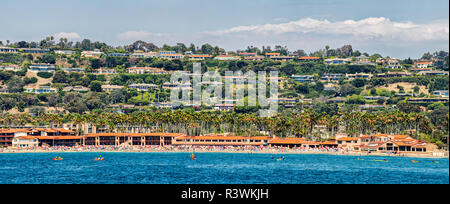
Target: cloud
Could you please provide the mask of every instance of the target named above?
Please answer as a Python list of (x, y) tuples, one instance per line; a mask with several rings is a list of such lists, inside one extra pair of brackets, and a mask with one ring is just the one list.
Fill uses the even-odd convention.
[(440, 50), (448, 50), (449, 32), (449, 19), (444, 19), (420, 24), (411, 22), (405, 22), (393, 21), (384, 17), (374, 17), (356, 20), (351, 19), (340, 21), (320, 20), (312, 18), (305, 18), (295, 21), (284, 22), (256, 25), (242, 25), (222, 30), (218, 30), (189, 33), (168, 33), (158, 34), (145, 31), (129, 31), (118, 34), (115, 38), (122, 43), (128, 43), (138, 40), (142, 40), (160, 45), (166, 44), (173, 45), (179, 42), (187, 44), (192, 43), (198, 46), (207, 43), (221, 47), (227, 50), (233, 50), (244, 49), (248, 46), (272, 46), (279, 45), (286, 46), (291, 50), (303, 49), (308, 52), (312, 52), (324, 48), (325, 44), (335, 48), (350, 44), (356, 49), (370, 53), (382, 53), (382, 54), (400, 58), (413, 56), (420, 57), (424, 52), (428, 52)]
[(411, 41), (426, 41), (430, 40), (449, 41), (449, 24), (448, 19), (431, 22), (423, 24), (417, 24), (410, 22), (396, 22), (384, 17), (373, 17), (359, 20), (349, 20), (339, 21), (319, 20), (311, 18), (306, 18), (285, 23), (242, 26), (238, 26), (223, 30), (208, 32), (208, 34), (218, 36), (242, 35), (263, 36), (270, 36), (274, 37), (285, 34), (322, 34), (331, 36), (336, 35), (354, 37), (366, 40), (375, 40), (388, 41), (392, 40)]
[(62, 38), (66, 38), (70, 40), (74, 40), (81, 39), (81, 37), (78, 33), (74, 32), (59, 32), (61, 33), (53, 34), (54, 38), (58, 40)]

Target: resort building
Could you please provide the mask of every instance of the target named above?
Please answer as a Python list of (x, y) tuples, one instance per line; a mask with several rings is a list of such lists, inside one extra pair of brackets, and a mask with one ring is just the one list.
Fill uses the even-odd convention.
[(47, 49), (35, 48), (20, 48), (20, 52), (21, 51), (25, 53), (36, 54), (40, 54), (47, 53), (51, 50)]
[(291, 56), (270, 56), (271, 61), (272, 60), (281, 61), (287, 61), (292, 60), (295, 58)]
[(75, 132), (66, 129), (58, 128), (23, 128), (19, 129), (0, 129), (0, 147), (28, 148), (31, 148), (39, 146), (46, 145), (44, 143), (56, 145), (57, 144), (61, 146), (71, 146), (71, 144), (65, 143), (58, 143), (58, 138), (63, 136), (65, 140), (66, 139), (75, 136)]
[(354, 74), (346, 74), (346, 78), (349, 80), (353, 80), (358, 78), (362, 79), (366, 79), (368, 80), (372, 78), (372, 74), (362, 73), (358, 73)]
[(13, 148), (34, 148), (38, 146), (62, 146), (66, 147), (83, 145), (84, 136), (22, 136), (20, 137), (14, 138), (13, 143), (12, 141)]
[(432, 70), (432, 68), (411, 68), (410, 71), (413, 72), (430, 71)]
[(359, 138), (355, 137), (341, 137), (337, 139), (336, 140), (339, 148), (343, 149), (345, 151), (357, 151), (359, 150), (360, 142)]
[(244, 60), (257, 61), (261, 61), (265, 59), (265, 57), (263, 56), (248, 56), (244, 57)]
[(389, 97), (381, 96), (365, 96), (363, 97), (367, 100), (385, 100), (389, 99)]
[(269, 142), (269, 146), (272, 147), (272, 146), (277, 147), (282, 147), (293, 148), (302, 147), (302, 145), (306, 143), (306, 139), (304, 138), (275, 138)]
[(304, 138), (275, 138), (269, 141), (269, 146), (271, 147), (275, 147), (296, 148), (310, 149), (318, 148), (335, 148), (339, 147), (335, 140), (326, 141), (322, 142), (312, 141), (308, 141)]
[(192, 89), (192, 86), (190, 82), (186, 83), (182, 84), (184, 83), (177, 82), (175, 83), (165, 82), (162, 87), (164, 89), (179, 89), (177, 88), (186, 89)]
[(83, 51), (81, 52), (81, 56), (86, 57), (99, 57), (104, 53), (102, 52), (98, 49), (94, 49), (94, 51)]
[(219, 55), (214, 58), (216, 60), (239, 60), (240, 58), (236, 56), (223, 55)]
[(335, 58), (331, 59), (325, 59), (324, 62), (329, 65), (340, 65), (348, 63), (350, 60), (348, 59)]
[(159, 54), (160, 55), (173, 54), (177, 54), (176, 51), (160, 51)]
[(414, 63), (414, 65), (412, 66), (419, 68), (426, 68), (431, 67), (433, 66), (433, 62), (429, 61), (420, 61), (422, 62), (418, 62)]
[(33, 133), (36, 132), (30, 129), (0, 129), (0, 147), (8, 147), (12, 146), (12, 142), (15, 137), (23, 136), (27, 136), (29, 133)]
[(94, 133), (78, 136), (72, 131), (60, 128), (61, 129), (51, 128), (52, 129), (40, 128), (33, 129), (0, 129), (0, 146), (4, 147), (23, 148), (34, 148), (40, 146), (74, 146), (78, 145), (99, 146), (105, 145), (108, 146), (141, 146), (156, 145), (160, 146), (169, 145), (192, 145), (243, 146), (259, 146), (267, 144), (273, 137), (263, 136), (250, 137), (238, 136), (187, 136), (181, 133)]
[(381, 65), (385, 64), (386, 62), (387, 61), (383, 58), (378, 58), (375, 60), (376, 64)]
[(162, 54), (158, 56), (161, 57), (159, 58), (172, 60), (175, 59), (183, 59), (185, 56), (182, 54)]
[(298, 60), (301, 61), (318, 61), (321, 59), (319, 57), (315, 57), (303, 56), (304, 57), (299, 57)]
[(321, 77), (321, 81), (330, 82), (337, 82), (342, 79), (343, 79), (344, 75), (345, 74), (338, 74), (326, 73)]
[(81, 73), (85, 71), (85, 68), (79, 67), (77, 68), (61, 68), (61, 70), (63, 70), (65, 72), (69, 72), (69, 73), (73, 72), (77, 72)]
[(228, 111), (233, 110), (235, 106), (235, 104), (228, 104), (222, 103), (224, 104), (215, 104), (214, 107), (215, 110)]
[(168, 145), (172, 145), (176, 137), (184, 136), (184, 134), (178, 133), (95, 133), (93, 134), (88, 134), (84, 136), (84, 145), (92, 145), (98, 146), (102, 145), (121, 146), (136, 146), (157, 145), (161, 146)]
[(131, 54), (127, 53), (108, 53), (108, 56), (113, 57), (127, 57)]
[(187, 145), (210, 146), (259, 146), (268, 144), (273, 137), (263, 136), (253, 136), (249, 137), (241, 136), (223, 136), (217, 135), (219, 136), (184, 136), (176, 137), (173, 143), (175, 145)]
[(95, 74), (104, 74), (108, 75), (111, 74), (115, 74), (118, 72), (114, 69), (104, 68), (100, 68), (96, 70), (93, 70), (92, 73)]
[(16, 48), (4, 47), (0, 47), (0, 53), (14, 53), (18, 52), (18, 49)]
[(429, 70), (431, 71), (421, 71), (417, 74), (419, 75), (434, 76), (448, 76), (449, 74), (449, 72), (447, 71), (433, 70)]
[(130, 57), (135, 58), (145, 58), (158, 57), (159, 55), (159, 53), (155, 52), (138, 52), (138, 51), (130, 55)]
[(358, 137), (349, 137), (344, 134), (337, 134), (335, 139), (331, 139), (327, 141), (309, 141), (304, 138), (280, 138), (272, 136), (234, 136), (218, 135), (196, 136), (188, 136), (182, 133), (163, 133), (159, 132), (147, 133), (125, 133), (121, 132), (111, 133), (104, 132), (100, 133), (90, 133), (83, 135), (77, 135), (75, 131), (62, 128), (22, 128), (18, 129), (0, 129), (0, 147), (25, 148), (35, 148), (41, 146), (75, 146), (79, 145), (88, 146), (147, 146), (154, 145), (163, 146), (167, 145), (204, 146), (261, 146), (310, 149), (319, 148), (330, 148), (339, 149), (345, 152), (371, 152), (399, 154), (429, 154), (437, 150), (437, 146), (434, 144), (415, 139), (408, 135), (397, 135), (383, 134), (361, 135)]
[(29, 70), (33, 72), (55, 72), (56, 70), (56, 66), (53, 64), (32, 64), (31, 66), (30, 64)]
[(139, 74), (168, 74), (168, 72), (160, 68), (146, 67), (130, 67), (132, 68), (128, 68), (128, 73)]
[(360, 55), (362, 56), (355, 57), (353, 62), (350, 64), (357, 65), (370, 65), (375, 66), (376, 64), (372, 62), (370, 62), (369, 57), (368, 57), (364, 55)]
[(14, 53), (20, 51), (16, 48), (8, 47), (0, 47), (0, 53)]
[(411, 76), (411, 74), (407, 72), (388, 72), (386, 73), (378, 74), (375, 76), (379, 77), (386, 78), (398, 77), (402, 77)]
[(201, 54), (192, 54), (194, 55), (190, 55), (188, 56), (190, 60), (203, 60), (208, 59), (212, 57), (211, 55)]
[(445, 102), (449, 102), (449, 97), (445, 98), (441, 97), (443, 98), (410, 98), (406, 101), (413, 103), (428, 103)]
[(292, 75), (291, 78), (295, 81), (303, 83), (308, 82), (313, 82), (314, 80), (314, 76), (312, 75)]
[(75, 51), (69, 50), (56, 50), (54, 51), (56, 55), (57, 54), (70, 55), (75, 54)]
[(0, 65), (0, 71), (13, 71), (15, 72), (23, 70), (23, 67), (16, 65)]
[(395, 153), (422, 153), (433, 152), (437, 147), (436, 145), (422, 141), (417, 140), (407, 135), (392, 135), (380, 134), (376, 134), (371, 136), (365, 135), (361, 136), (361, 141), (360, 151), (367, 152), (372, 152)]
[(124, 87), (125, 86), (113, 85), (101, 85), (102, 90), (105, 92), (110, 92), (116, 90), (123, 89)]
[(13, 138), (11, 143), (13, 148), (22, 149), (31, 148), (35, 148), (39, 147), (39, 141), (36, 137), (30, 136), (18, 136), (20, 137)]
[(38, 94), (47, 93), (56, 93), (57, 91), (56, 89), (49, 86), (33, 86), (35, 87), (25, 88), (25, 92), (30, 93)]
[(279, 53), (265, 53), (265, 56), (269, 58), (271, 57), (280, 56), (282, 55)]
[(355, 57), (355, 60), (358, 62), (370, 62), (369, 59), (369, 57), (365, 55), (362, 55)]
[(396, 69), (400, 69), (404, 67), (401, 64), (400, 66), (400, 62), (399, 60), (394, 58), (389, 58), (391, 59), (386, 59), (385, 64), (386, 62), (386, 68)]
[(90, 88), (85, 87), (81, 86), (70, 86), (63, 88), (63, 91), (66, 92), (72, 92), (70, 91), (79, 92), (86, 92), (90, 91)]
[(137, 91), (142, 91), (155, 90), (159, 88), (159, 86), (154, 84), (147, 84), (141, 83), (139, 84), (132, 84), (128, 86), (128, 88), (133, 89), (137, 89)]
[(433, 96), (442, 97), (447, 97), (448, 99), (449, 95), (449, 91), (447, 90), (435, 90), (437, 91), (433, 91), (432, 94)]

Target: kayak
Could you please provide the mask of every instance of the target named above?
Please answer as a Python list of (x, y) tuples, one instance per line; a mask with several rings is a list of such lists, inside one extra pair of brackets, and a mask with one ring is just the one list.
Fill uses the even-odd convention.
[(387, 160), (374, 160), (376, 159), (372, 160), (372, 161), (381, 162), (387, 162)]

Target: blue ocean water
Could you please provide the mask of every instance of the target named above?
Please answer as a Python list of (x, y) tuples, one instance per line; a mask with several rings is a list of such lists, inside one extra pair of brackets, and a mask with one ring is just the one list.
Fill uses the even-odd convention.
[[(196, 153), (197, 160), (191, 160), (190, 153), (19, 153), (15, 154), (0, 154), (0, 184), (28, 183), (35, 184), (61, 183), (65, 184), (78, 183), (95, 183), (120, 184), (131, 183), (154, 184), (292, 184), (314, 184), (318, 183), (335, 184), (410, 184), (430, 184), (449, 184), (449, 159), (411, 158), (386, 157), (387, 162), (377, 161), (371, 161), (386, 159), (382, 157), (365, 157), (349, 156), (324, 155), (282, 155), (236, 153)], [(105, 161), (94, 161), (94, 157), (104, 156)], [(64, 157), (62, 161), (51, 161), (56, 156)], [(286, 160), (278, 161), (277, 158), (285, 156)], [(411, 163), (413, 159), (420, 161), (419, 163)], [(432, 163), (433, 159), (439, 163)]]

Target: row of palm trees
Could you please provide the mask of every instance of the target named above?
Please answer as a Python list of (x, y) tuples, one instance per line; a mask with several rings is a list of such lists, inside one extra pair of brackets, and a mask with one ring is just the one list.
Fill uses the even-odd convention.
[[(23, 126), (27, 125), (36, 126), (59, 127), (63, 124), (71, 123), (76, 125), (89, 124), (99, 127), (105, 127), (110, 132), (120, 132), (125, 131), (132, 127), (142, 131), (150, 130), (161, 132), (179, 132), (191, 135), (198, 135), (228, 133), (247, 136), (264, 135), (274, 135), (282, 137), (305, 137), (312, 140), (321, 140), (324, 135), (332, 137), (339, 132), (344, 132), (351, 136), (357, 136), (361, 134), (386, 133), (391, 134), (404, 134), (408, 132), (415, 132), (415, 136), (419, 137), (420, 133), (429, 134), (433, 133), (434, 127), (427, 116), (421, 113), (387, 112), (372, 113), (368, 112), (339, 112), (335, 116), (317, 112), (312, 109), (308, 109), (299, 113), (288, 115), (278, 115), (274, 117), (260, 117), (254, 114), (239, 114), (234, 112), (186, 111), (181, 110), (164, 112), (159, 111), (145, 112), (136, 112), (128, 114), (109, 113), (71, 114), (60, 115), (54, 114), (44, 114), (37, 116), (26, 114), (11, 115), (7, 113), (0, 116), (0, 127), (6, 128)], [(447, 113), (447, 124), (449, 118)]]

